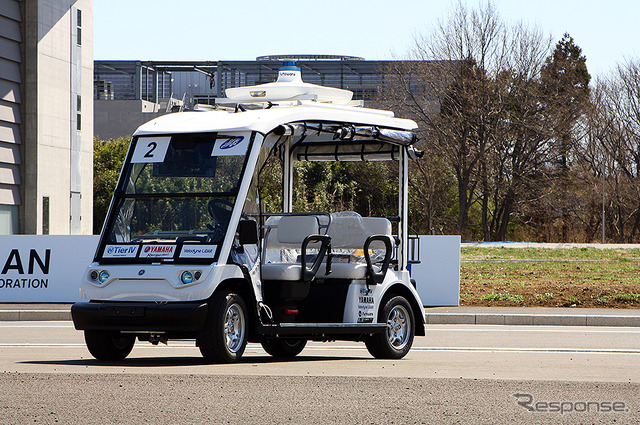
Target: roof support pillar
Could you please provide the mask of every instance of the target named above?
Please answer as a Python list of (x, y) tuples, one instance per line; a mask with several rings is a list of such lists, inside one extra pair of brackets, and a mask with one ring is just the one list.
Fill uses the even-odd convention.
[(400, 147), (399, 174), (399, 214), (400, 220), (398, 224), (398, 234), (400, 241), (400, 245), (398, 248), (398, 263), (399, 271), (407, 271), (408, 255), (408, 217), (409, 213), (408, 196), (408, 170), (409, 166), (408, 157), (408, 152), (406, 147)]

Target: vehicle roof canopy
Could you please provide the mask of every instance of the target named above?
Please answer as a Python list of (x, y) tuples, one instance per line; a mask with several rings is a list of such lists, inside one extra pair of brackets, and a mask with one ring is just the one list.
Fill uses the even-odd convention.
[(387, 128), (410, 131), (417, 129), (417, 124), (413, 120), (393, 118), (392, 113), (388, 114), (384, 111), (348, 106), (334, 106), (322, 104), (314, 105), (309, 102), (299, 101), (300, 105), (265, 109), (240, 111), (236, 112), (221, 110), (201, 112), (188, 112), (168, 114), (155, 119), (139, 127), (133, 136), (203, 132), (219, 132), (256, 131), (266, 134), (280, 126), (292, 123), (308, 121), (360, 125), (369, 125)]

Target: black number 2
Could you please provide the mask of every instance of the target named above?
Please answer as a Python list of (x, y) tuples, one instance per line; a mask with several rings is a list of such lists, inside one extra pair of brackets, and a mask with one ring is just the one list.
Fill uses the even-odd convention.
[(144, 158), (152, 158), (155, 156), (151, 153), (157, 148), (157, 143), (155, 142), (150, 142), (148, 145), (149, 149), (144, 156)]

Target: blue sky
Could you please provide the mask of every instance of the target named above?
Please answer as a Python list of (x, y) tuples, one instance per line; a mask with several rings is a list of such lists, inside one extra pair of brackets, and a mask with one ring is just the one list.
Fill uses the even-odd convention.
[[(411, 46), (415, 35), (427, 33), (437, 19), (445, 18), (453, 8), (450, 0), (299, 0), (286, 2), (275, 0), (184, 0), (180, 2), (165, 0), (94, 0), (94, 59), (181, 60), (252, 60), (257, 56), (275, 54), (338, 54), (364, 57), (368, 59), (384, 59), (403, 58)], [(504, 21), (512, 23), (522, 20), (540, 28), (558, 40), (568, 31), (586, 55), (588, 68), (594, 76), (606, 74), (619, 62), (632, 58), (640, 58), (640, 0), (493, 0)], [(478, 0), (465, 0), (469, 6), (478, 6)]]

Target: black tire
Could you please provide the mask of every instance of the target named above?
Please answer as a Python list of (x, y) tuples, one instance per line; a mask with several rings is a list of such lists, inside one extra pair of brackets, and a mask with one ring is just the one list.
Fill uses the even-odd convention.
[(296, 356), (302, 352), (306, 345), (307, 340), (303, 339), (269, 339), (262, 342), (261, 344), (264, 350), (273, 357), (286, 358), (291, 358)]
[(387, 323), (387, 329), (384, 333), (371, 336), (365, 342), (368, 350), (373, 357), (380, 359), (399, 359), (403, 357), (410, 351), (413, 341), (415, 333), (415, 322), (413, 312), (409, 303), (403, 296), (395, 296), (386, 302), (380, 314), (379, 323)]
[(124, 334), (118, 331), (90, 330), (85, 330), (84, 334), (86, 345), (92, 356), (99, 360), (106, 361), (119, 361), (125, 359), (131, 352), (135, 343), (135, 335)]
[(206, 321), (203, 330), (198, 333), (197, 344), (203, 357), (209, 362), (218, 363), (229, 363), (239, 361), (246, 347), (247, 342), (248, 320), (246, 305), (241, 296), (235, 293), (223, 291), (214, 295), (210, 302)]

